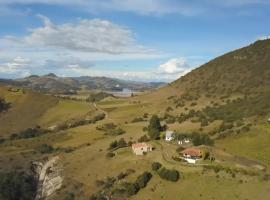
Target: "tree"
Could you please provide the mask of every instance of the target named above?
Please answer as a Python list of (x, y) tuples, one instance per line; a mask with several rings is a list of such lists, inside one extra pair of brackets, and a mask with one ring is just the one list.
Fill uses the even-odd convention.
[(120, 148), (122, 147), (126, 147), (127, 145), (126, 140), (125, 142), (124, 138), (121, 138), (118, 142), (117, 146)]
[(155, 140), (159, 139), (160, 137), (160, 132), (156, 129), (150, 129), (148, 130), (148, 134), (150, 138), (150, 139)]
[(19, 200), (17, 199), (24, 200), (29, 200), (34, 199), (36, 190), (36, 186), (37, 184), (34, 178), (31, 176), (21, 172), (16, 172), (2, 173), (1, 171), (0, 176), (0, 199), (11, 200)]
[(151, 129), (155, 129), (159, 131), (163, 130), (162, 129), (160, 122), (160, 120), (157, 115), (153, 115), (150, 120), (150, 123), (148, 128)]
[(154, 139), (155, 140), (160, 138), (160, 132), (162, 129), (160, 122), (160, 120), (157, 115), (153, 115), (150, 120), (148, 128), (148, 134), (150, 138), (150, 139)]
[(7, 102), (2, 98), (0, 98), (0, 112), (7, 110), (9, 107), (9, 103), (5, 103)]

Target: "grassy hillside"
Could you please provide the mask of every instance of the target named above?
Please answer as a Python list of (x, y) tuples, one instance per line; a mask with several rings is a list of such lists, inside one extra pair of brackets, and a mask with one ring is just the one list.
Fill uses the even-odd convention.
[(52, 97), (43, 95), (26, 90), (13, 91), (9, 91), (6, 87), (0, 87), (0, 97), (4, 98), (9, 104), (10, 102), (10, 107), (8, 111), (0, 114), (0, 136), (6, 135), (32, 127), (38, 125), (38, 121), (41, 116), (51, 107), (55, 106), (58, 102), (58, 100)]
[[(228, 199), (237, 200), (258, 199), (265, 200), (269, 198), (270, 165), (269, 148), (270, 125), (267, 121), (270, 110), (269, 98), (270, 40), (258, 42), (220, 57), (204, 65), (166, 87), (154, 92), (130, 98), (107, 98), (97, 102), (86, 102), (79, 94), (77, 100), (58, 99), (26, 91), (11, 92), (5, 88), (1, 88), (1, 95), (7, 102), (11, 102), (11, 107), (0, 114), (0, 119), (6, 119), (5, 123), (0, 121), (1, 128), (5, 128), (5, 134), (11, 133), (14, 123), (17, 130), (37, 124), (47, 127), (64, 123), (68, 124), (77, 120), (90, 119), (103, 112), (103, 119), (87, 123), (76, 123), (76, 126), (67, 126), (63, 129), (43, 134), (30, 138), (21, 138), (14, 140), (7, 140), (0, 144), (0, 171), (28, 169), (30, 161), (59, 155), (63, 169), (64, 182), (62, 188), (54, 194), (53, 199), (89, 199), (93, 195), (105, 188), (102, 192), (123, 193), (123, 184), (134, 182), (138, 176), (147, 171), (152, 174), (152, 178), (146, 186), (130, 197), (122, 196), (113, 199), (137, 199), (174, 200), (183, 199), (187, 200), (200, 199), (204, 200), (215, 199)], [(158, 115), (162, 125), (167, 125), (168, 129), (183, 133), (189, 138), (194, 131), (200, 134), (207, 134), (214, 142), (214, 146), (198, 146), (209, 150), (215, 161), (201, 160), (195, 165), (191, 165), (174, 158), (179, 156), (179, 145), (177, 141), (167, 142), (162, 139), (148, 141), (155, 149), (143, 156), (136, 156), (129, 145), (114, 149), (109, 149), (111, 144), (123, 138), (127, 143), (137, 142), (139, 138), (148, 133), (144, 130), (149, 124), (149, 120), (154, 114)], [(152, 162), (160, 162), (165, 168), (178, 170), (181, 178), (175, 183), (161, 178), (157, 172), (152, 170)], [(109, 134), (99, 127), (104, 127), (108, 124), (124, 130), (121, 135)], [(51, 151), (43, 153), (39, 150), (42, 145), (51, 146)], [(126, 171), (133, 172), (119, 180), (118, 176)]]

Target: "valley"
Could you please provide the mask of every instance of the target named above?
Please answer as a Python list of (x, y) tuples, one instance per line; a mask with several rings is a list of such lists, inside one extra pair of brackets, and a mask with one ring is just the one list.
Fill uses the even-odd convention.
[[(62, 200), (81, 199), (101, 200), (106, 199), (156, 200), (193, 199), (208, 200), (212, 199), (225, 200), (251, 200), (255, 199), (268, 200), (270, 188), (270, 124), (268, 120), (270, 112), (269, 96), (270, 54), (270, 40), (264, 40), (227, 54), (216, 59), (194, 70), (185, 76), (159, 89), (138, 94), (126, 98), (100, 93), (92, 94), (81, 91), (75, 94), (51, 95), (34, 92), (28, 89), (21, 88), (17, 91), (10, 90), (10, 86), (0, 86), (0, 97), (11, 105), (0, 114), (0, 172), (19, 171), (29, 172), (32, 160), (43, 162), (56, 156), (61, 165), (61, 173), (63, 181), (60, 189), (45, 198)], [(192, 164), (185, 162), (180, 152), (191, 147), (200, 149), (210, 154)], [(179, 174), (178, 181), (172, 181), (161, 175), (160, 170), (154, 171), (153, 166), (154, 161), (160, 163), (165, 169), (176, 170)], [(153, 150), (137, 157), (132, 150), (131, 145), (141, 140), (153, 146)], [(130, 189), (144, 172), (151, 172), (151, 177), (146, 184), (138, 188), (135, 192)], [(160, 122), (158, 133), (152, 133), (150, 128), (151, 122), (156, 116)], [(175, 135), (172, 141), (164, 140), (167, 130), (173, 131)], [(178, 137), (188, 138), (191, 142), (185, 145), (180, 145)], [(235, 59), (235, 56), (246, 56), (245, 59)], [(157, 138), (151, 138), (154, 134), (158, 134)], [(141, 139), (145, 134), (147, 139)], [(115, 140), (118, 144), (114, 147)]]

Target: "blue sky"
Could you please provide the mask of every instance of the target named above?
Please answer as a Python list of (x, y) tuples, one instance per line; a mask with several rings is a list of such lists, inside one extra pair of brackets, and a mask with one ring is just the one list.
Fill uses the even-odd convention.
[(270, 2), (265, 0), (135, 0), (5, 0), (0, 0), (0, 78), (16, 78), (36, 74), (40, 75), (52, 72), (60, 76), (105, 76), (142, 81), (173, 81), (193, 69), (210, 60), (229, 51), (245, 46), (259, 39), (270, 37)]

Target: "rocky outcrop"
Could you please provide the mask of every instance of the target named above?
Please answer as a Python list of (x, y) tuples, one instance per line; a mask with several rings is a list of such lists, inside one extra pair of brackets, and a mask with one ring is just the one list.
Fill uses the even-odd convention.
[(45, 161), (36, 161), (32, 163), (32, 167), (37, 175), (38, 181), (36, 200), (43, 199), (47, 199), (58, 190), (61, 188), (63, 180), (62, 169), (64, 168), (62, 168), (60, 160), (58, 156), (57, 156)]

